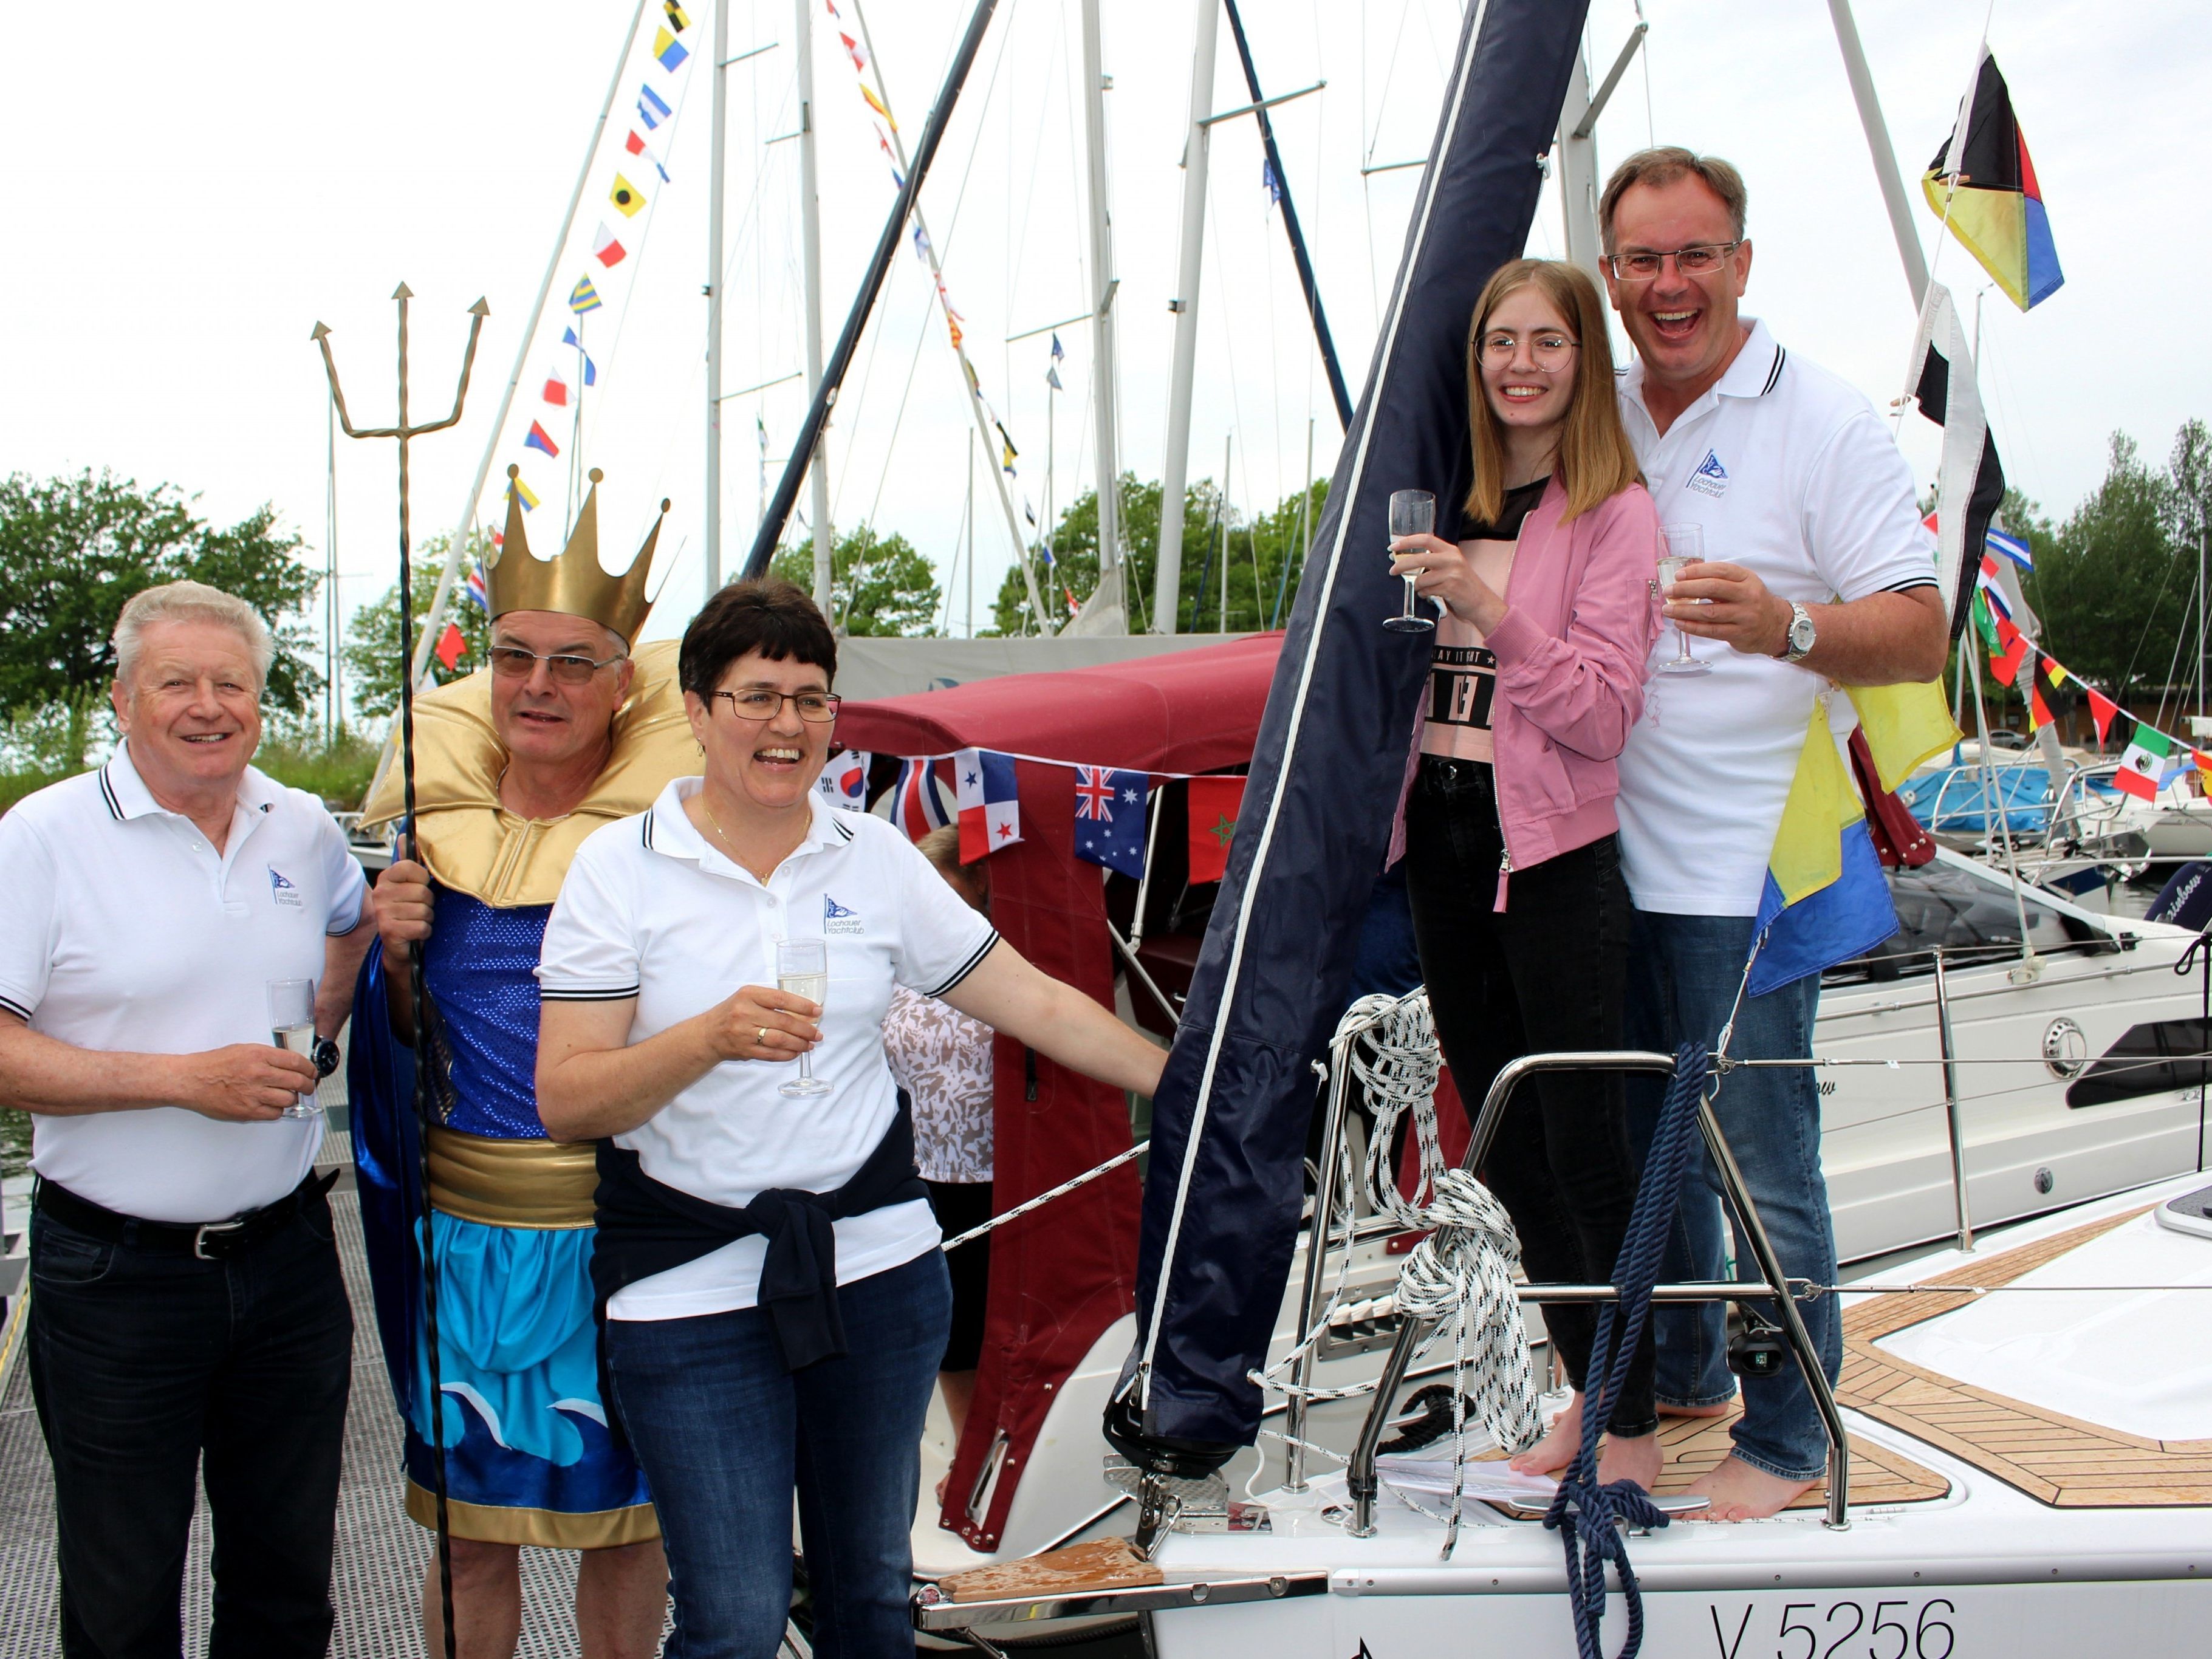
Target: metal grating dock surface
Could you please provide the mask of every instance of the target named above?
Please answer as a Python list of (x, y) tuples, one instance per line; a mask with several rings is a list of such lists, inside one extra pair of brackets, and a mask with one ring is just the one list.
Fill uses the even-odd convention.
[[(416, 1603), (423, 1565), (430, 1553), (428, 1534), (406, 1517), (402, 1504), (399, 1420), (392, 1405), (375, 1330), (355, 1195), (343, 1189), (331, 1195), (346, 1281), (356, 1314), (354, 1374), (340, 1495), (333, 1591), (338, 1621), (331, 1652), (339, 1659), (374, 1659), (423, 1654)], [(16, 1363), (0, 1396), (0, 1659), (47, 1659), (59, 1653), (50, 1467), (34, 1414), (26, 1366)], [(579, 1651), (570, 1612), (575, 1559), (564, 1552), (523, 1550), (524, 1633), (518, 1652), (527, 1659), (565, 1659)], [(204, 1653), (211, 1589), (207, 1570), (210, 1538), (204, 1499), (194, 1517), (185, 1584), (185, 1653)], [(344, 1137), (334, 1133), (324, 1157), (346, 1157)]]

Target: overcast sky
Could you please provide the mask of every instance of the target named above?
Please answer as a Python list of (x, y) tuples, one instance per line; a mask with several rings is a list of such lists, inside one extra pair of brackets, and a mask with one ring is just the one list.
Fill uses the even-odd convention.
[[(309, 328), (327, 321), (356, 421), (390, 416), (394, 284), (415, 290), (416, 416), (449, 399), (471, 301), (492, 307), (464, 423), (416, 448), (416, 533), (449, 528), (461, 514), (631, 14), (626, 0), (292, 8), (114, 3), (97, 16), (53, 3), (12, 8), (0, 72), (0, 131), (22, 179), (0, 321), (0, 466), (41, 476), (88, 466), (180, 486), (222, 523), (269, 501), (319, 561), (325, 541), (325, 389)], [(2202, 210), (2212, 33), (2189, 0), (1996, 0), (1990, 28), (2047, 199), (2067, 287), (2027, 317), (1992, 289), (1984, 307), (1984, 389), (2011, 479), (2057, 512), (2094, 486), (2115, 428), (2161, 457), (2179, 422), (2207, 410), (2202, 323), (2153, 301), (2212, 256)], [(567, 450), (574, 433), (538, 400), (574, 277), (594, 271), (609, 302), (586, 322), (601, 380), (585, 410), (584, 458), (606, 470), (602, 532), (617, 567), (667, 494), (669, 586), (648, 631), (676, 634), (702, 595), (709, 0), (690, 6), (692, 61), (671, 75), (648, 56), (661, 3), (651, 1), (495, 459), (524, 460), (544, 503), (530, 522), (540, 552), (558, 544), (562, 468), (519, 447), (533, 417)], [(1645, 0), (1650, 40), (1597, 128), (1601, 167), (1656, 137), (1730, 156), (1748, 177), (1757, 260), (1749, 301), (1784, 341), (1886, 404), (1900, 391), (1913, 313), (1825, 8), (1813, 0)], [(1088, 328), (1063, 327), (1065, 392), (1046, 388), (1049, 337), (1005, 337), (1085, 310), (1077, 0), (1005, 0), (922, 199), (982, 386), (1021, 447), (1018, 488), (1042, 514), (1093, 483)], [(1361, 171), (1425, 155), (1461, 9), (1455, 0), (1247, 0), (1254, 52), (1267, 93), (1328, 86), (1277, 111), (1277, 134), (1355, 396), (1419, 173)], [(1217, 476), (1230, 438), (1231, 500), (1264, 510), (1304, 477), (1310, 420), (1315, 474), (1331, 471), (1338, 433), (1249, 119), (1216, 127), (1191, 475)], [(1119, 0), (1104, 19), (1124, 467), (1160, 474), (1194, 7), (1188, 0)], [(830, 432), (835, 520), (900, 531), (949, 569), (963, 520), (969, 422), (925, 269), (902, 254)], [(794, 1), (732, 9), (732, 52), (768, 47), (730, 70), (726, 391), (789, 376), (801, 367), (797, 185)], [(1984, 0), (1860, 0), (1857, 18), (1900, 163), (1912, 182), (1951, 126), (1988, 9)], [(833, 20), (812, 0), (827, 330), (833, 339), (894, 193)], [(967, 0), (878, 0), (868, 18), (891, 105), (913, 143), (968, 12)], [(396, 515), (392, 446), (338, 441), (341, 589), (348, 609), (390, 585)], [(725, 404), (724, 562), (739, 562), (757, 525), (760, 421), (779, 465), (805, 398), (788, 380)], [(975, 609), (985, 618), (1010, 549), (979, 458)], [(676, 110), (650, 138), (674, 182), (618, 152), (643, 82)], [(1981, 273), (1920, 209), (1921, 238), (1970, 315)], [(1601, 74), (1636, 21), (1629, 0), (1593, 0), (1589, 51)], [(1247, 101), (1224, 27), (1213, 106)], [(652, 204), (626, 220), (606, 195), (617, 164)], [(613, 271), (589, 261), (602, 221), (632, 250)], [(1530, 251), (1560, 248), (1559, 205), (1547, 190)], [(1913, 420), (1904, 441), (1924, 477), (1935, 452)], [(965, 577), (953, 584), (952, 627), (965, 627)]]

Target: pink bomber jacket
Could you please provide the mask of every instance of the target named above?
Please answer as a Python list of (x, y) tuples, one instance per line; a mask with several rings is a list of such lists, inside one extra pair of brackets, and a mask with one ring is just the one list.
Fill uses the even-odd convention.
[[(1567, 523), (1565, 489), (1555, 475), (1522, 526), (1506, 586), (1507, 613), (1484, 641), (1497, 657), (1497, 682), (1492, 711), (1496, 783), (1505, 853), (1495, 908), (1505, 909), (1509, 874), (1616, 832), (1617, 759), (1641, 713), (1647, 663), (1658, 621), (1654, 590), (1659, 538), (1656, 506), (1642, 485), (1633, 485)], [(1426, 692), (1413, 731), (1406, 781), (1410, 787), (1425, 723)], [(1402, 854), (1404, 798), (1402, 790), (1390, 858)]]

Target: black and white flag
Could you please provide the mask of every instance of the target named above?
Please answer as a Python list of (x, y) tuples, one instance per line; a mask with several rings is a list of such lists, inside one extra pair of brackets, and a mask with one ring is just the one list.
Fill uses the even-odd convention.
[(2003, 474), (1979, 397), (1974, 364), (1949, 290), (1931, 282), (1918, 319), (1908, 387), (1922, 414), (1942, 428), (1943, 437), (1936, 491), (1938, 582), (1949, 615), (1949, 638), (1955, 643), (1966, 625), (1990, 524), (2004, 495)]

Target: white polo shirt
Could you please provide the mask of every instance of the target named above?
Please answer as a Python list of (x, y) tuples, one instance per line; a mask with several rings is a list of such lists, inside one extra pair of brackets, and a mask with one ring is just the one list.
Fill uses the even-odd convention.
[[(796, 1061), (722, 1063), (616, 1144), (636, 1151), (645, 1175), (723, 1206), (742, 1206), (768, 1188), (832, 1190), (855, 1175), (896, 1117), (896, 1094), (880, 1029), (895, 984), (935, 996), (956, 985), (982, 961), (999, 937), (891, 823), (836, 809), (811, 793), (807, 836), (763, 883), (722, 854), (693, 827), (682, 805), (704, 782), (696, 775), (672, 781), (650, 811), (595, 831), (577, 851), (546, 929), (538, 974), (545, 1001), (636, 1000), (629, 1042), (642, 1042), (714, 1006), (745, 985), (775, 986), (775, 945), (787, 938), (824, 938), (830, 978), (812, 1073), (831, 1086), (825, 1096), (786, 1098), (777, 1086), (796, 1075)], [(609, 1316), (633, 1321), (687, 1317), (754, 1306), (767, 1240), (757, 1234), (626, 1287), (610, 1302)], [(892, 1268), (936, 1247), (941, 1237), (927, 1202), (915, 1200), (835, 1222), (838, 1281), (844, 1284)]]
[[(267, 981), (323, 976), (326, 935), (349, 933), (361, 921), (365, 880), (337, 825), (318, 799), (246, 769), (221, 854), (190, 819), (158, 805), (132, 764), (126, 742), (103, 769), (37, 791), (0, 817), (0, 1006), (41, 1034), (84, 1049), (173, 1054), (271, 1041)], [(127, 1215), (167, 1222), (216, 1222), (284, 1197), (307, 1175), (323, 1134), (322, 1119), (222, 1122), (186, 1108), (149, 1102), (145, 1108), (68, 1115), (34, 1114), (33, 1169), (75, 1194)]]
[[(1660, 435), (1644, 403), (1644, 363), (1628, 368), (1620, 386), (1622, 416), (1663, 526), (1701, 525), (1705, 559), (1744, 566), (1782, 599), (1810, 604), (1853, 600), (1935, 582), (1935, 543), (1921, 523), (1910, 470), (1869, 400), (1843, 380), (1779, 347), (1760, 322), (1749, 319), (1751, 335), (1725, 374)], [(1816, 698), (1830, 682), (1802, 665), (1738, 652), (1719, 641), (1692, 638), (1691, 650), (1712, 670), (1701, 677), (1650, 674), (1643, 713), (1620, 760), (1620, 835), (1625, 876), (1636, 907), (1647, 912), (1746, 916), (1756, 914), (1777, 830)], [(1653, 644), (1651, 669), (1679, 652), (1677, 633), (1666, 624)], [(1840, 741), (1854, 724), (1847, 701), (1832, 702), (1830, 720)]]

